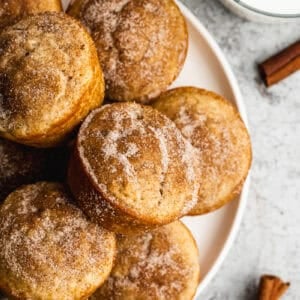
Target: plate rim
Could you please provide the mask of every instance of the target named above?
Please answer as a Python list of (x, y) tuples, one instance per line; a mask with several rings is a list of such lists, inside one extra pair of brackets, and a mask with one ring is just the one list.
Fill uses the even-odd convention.
[[(224, 73), (227, 78), (234, 97), (235, 104), (248, 130), (249, 128), (246, 108), (238, 83), (236, 78), (225, 56), (217, 43), (212, 36), (198, 18), (180, 1), (176, 0), (179, 7), (183, 14), (195, 28), (203, 37), (215, 55)], [(215, 276), (220, 269), (232, 246), (236, 238), (239, 231), (247, 203), (250, 183), (251, 171), (250, 169), (246, 180), (238, 201), (238, 206), (227, 238), (217, 258), (209, 271), (203, 280), (199, 285), (195, 295), (195, 299), (202, 293)]]

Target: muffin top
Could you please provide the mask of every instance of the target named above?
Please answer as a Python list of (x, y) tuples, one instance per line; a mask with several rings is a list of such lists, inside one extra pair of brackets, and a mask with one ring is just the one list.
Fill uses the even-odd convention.
[(74, 19), (62, 13), (48, 12), (26, 17), (14, 25), (6, 27), (0, 34), (0, 135), (22, 143), (40, 136), (46, 136), (50, 130), (56, 131), (73, 116), (80, 106), (80, 100), (86, 92), (90, 83), (99, 67), (96, 50), (92, 40), (83, 27)]
[(0, 287), (10, 295), (20, 299), (81, 299), (90, 295), (107, 278), (112, 266), (115, 248), (115, 240), (113, 234), (88, 221), (81, 211), (70, 203), (70, 196), (60, 184), (42, 182), (36, 184), (23, 187), (10, 194), (0, 208)]
[[(168, 223), (177, 218), (193, 207), (197, 200), (198, 183), (196, 179), (194, 164), (195, 153), (193, 148), (183, 137), (173, 122), (162, 114), (150, 107), (128, 102), (108, 105), (94, 111), (87, 117), (80, 130), (77, 142), (77, 151), (81, 162), (91, 182), (103, 197), (109, 203), (130, 215), (151, 224)], [(99, 216), (103, 213), (99, 210)]]
[(4, 26), (11, 25), (19, 19), (27, 15), (32, 14), (36, 14), (41, 12), (52, 11), (58, 11), (56, 12), (62, 11), (61, 0), (46, 0), (48, 1), (42, 0), (0, 0), (0, 29), (6, 27)]
[(165, 300), (192, 300), (199, 283), (199, 256), (197, 247), (191, 234), (187, 228), (180, 222), (175, 222), (145, 233), (145, 232), (121, 236), (117, 238), (118, 252), (114, 267), (107, 281), (97, 291), (91, 298), (91, 300), (104, 300), (108, 299), (121, 300), (125, 299), (146, 300), (152, 300), (156, 299)]
[(133, 100), (146, 103), (149, 99), (157, 96), (168, 87), (177, 76), (185, 60), (188, 44), (188, 36), (185, 21), (180, 11), (173, 0), (77, 0), (70, 7), (68, 13), (81, 20), (90, 32), (95, 42), (105, 77), (107, 90), (107, 97), (114, 100), (125, 101)]
[(181, 87), (165, 92), (152, 105), (173, 120), (182, 133), (198, 151), (201, 168), (200, 177), (201, 185), (198, 202), (191, 214), (201, 214), (218, 208), (234, 198), (239, 194), (248, 173), (251, 163), (252, 154), (251, 149), (251, 142), (246, 128), (237, 111), (232, 104), (220, 96), (212, 92), (206, 90), (190, 87)]

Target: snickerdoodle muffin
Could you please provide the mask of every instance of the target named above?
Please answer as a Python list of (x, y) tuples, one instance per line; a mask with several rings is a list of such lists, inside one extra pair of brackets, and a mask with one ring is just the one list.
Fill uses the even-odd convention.
[(182, 133), (198, 151), (198, 159), (201, 164), (201, 175), (199, 180), (201, 184), (199, 191), (197, 205), (191, 210), (190, 215), (196, 215), (206, 213), (217, 209), (236, 197), (240, 192), (249, 170), (251, 163), (252, 155), (250, 138), (246, 128), (239, 114), (232, 104), (220, 96), (212, 92), (201, 89), (190, 87), (182, 87), (165, 92), (160, 96), (153, 106), (173, 120)]
[(42, 147), (54, 146), (62, 142), (92, 109), (100, 105), (104, 96), (104, 82), (97, 56), (97, 51), (91, 38), (80, 23), (72, 18), (62, 13), (49, 12), (26, 17), (12, 26), (6, 27), (0, 34), (0, 135), (17, 142), (33, 146)]
[(21, 18), (28, 15), (33, 14), (50, 11), (54, 11), (58, 12), (62, 11), (61, 0), (46, 0), (48, 1), (42, 0), (0, 0), (0, 30), (6, 26), (12, 24)]
[(173, 0), (75, 0), (68, 10), (69, 14), (79, 19), (89, 30), (96, 44), (100, 61), (104, 72), (106, 85), (106, 96), (112, 100), (125, 101), (133, 100), (144, 103), (157, 96), (169, 86), (178, 75), (186, 58), (188, 43), (188, 34), (184, 18)]
[(97, 291), (91, 298), (91, 300), (171, 300), (192, 300), (199, 283), (200, 271), (198, 250), (194, 240), (190, 232), (182, 223), (178, 221), (151, 231), (134, 234), (119, 236), (117, 240), (118, 252), (115, 264), (108, 280)]
[(173, 122), (153, 108), (128, 102), (108, 105), (93, 111), (86, 119), (80, 129), (74, 153), (71, 159), (68, 175), (68, 183), (79, 205), (86, 214), (101, 225), (113, 231), (124, 233), (139, 229), (145, 229), (169, 223), (177, 219), (186, 213), (196, 204), (198, 189), (198, 176), (195, 172), (194, 159), (195, 154), (193, 148), (184, 138)]
[(113, 234), (87, 220), (83, 213), (70, 202), (71, 198), (62, 185), (55, 183), (42, 182), (32, 185), (24, 186), (9, 195), (0, 207), (0, 288), (14, 299), (51, 300), (63, 299), (67, 300), (86, 299), (105, 281), (111, 271), (115, 254), (115, 238)]

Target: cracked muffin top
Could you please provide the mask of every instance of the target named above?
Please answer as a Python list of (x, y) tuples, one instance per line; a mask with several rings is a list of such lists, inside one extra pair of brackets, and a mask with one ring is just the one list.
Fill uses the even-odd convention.
[(133, 100), (144, 103), (157, 96), (169, 86), (178, 75), (186, 58), (188, 43), (188, 34), (184, 18), (173, 0), (77, 0), (68, 8), (68, 13), (77, 18), (84, 24), (91, 34), (98, 50), (98, 55), (104, 72), (106, 84), (106, 96), (112, 100), (125, 101)]
[(145, 232), (134, 234), (119, 236), (117, 240), (118, 252), (114, 267), (107, 281), (97, 291), (91, 298), (91, 300), (158, 300), (192, 300), (199, 282), (199, 256), (197, 247), (191, 234), (187, 228), (180, 222), (175, 222), (170, 224), (146, 233)]
[(45, 147), (59, 144), (81, 121), (91, 110), (101, 104), (103, 99), (104, 85), (102, 73), (97, 56), (97, 51), (91, 38), (82, 25), (74, 19), (62, 13), (48, 12), (26, 17), (12, 26), (6, 27), (0, 34), (0, 136), (28, 145)]
[(31, 14), (35, 14), (48, 11), (55, 11), (59, 12), (62, 11), (61, 0), (46, 0), (48, 1), (42, 0), (0, 0), (0, 30), (6, 26), (12, 24), (21, 18), (27, 15)]
[[(80, 164), (83, 165), (84, 171), (92, 184), (102, 196), (101, 201), (108, 202), (110, 206), (118, 208), (125, 214), (138, 220), (155, 224), (165, 224), (173, 221), (188, 212), (195, 204), (197, 200), (198, 183), (196, 179), (194, 164), (195, 153), (193, 148), (183, 137), (173, 122), (162, 114), (150, 107), (128, 102), (108, 105), (94, 111), (87, 117), (80, 130), (77, 142), (77, 150)], [(95, 207), (98, 203), (94, 203), (95, 197), (82, 196), (84, 201), (89, 202), (89, 207)], [(104, 209), (90, 209), (95, 215), (99, 214), (100, 220)]]

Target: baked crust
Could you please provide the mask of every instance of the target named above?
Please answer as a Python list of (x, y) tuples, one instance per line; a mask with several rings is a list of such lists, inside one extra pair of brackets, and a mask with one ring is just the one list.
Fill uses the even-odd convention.
[(79, 205), (87, 215), (100, 224), (113, 231), (124, 233), (129, 231), (145, 229), (169, 223), (179, 218), (191, 209), (197, 200), (198, 184), (194, 166), (191, 162), (195, 155), (193, 147), (185, 140), (178, 129), (167, 117), (150, 107), (128, 102), (108, 105), (94, 111), (87, 117), (80, 129), (75, 150), (69, 166), (68, 179), (69, 185)]
[(0, 136), (25, 144), (38, 147), (48, 147), (57, 145), (63, 142), (66, 138), (90, 111), (102, 103), (104, 95), (104, 86), (103, 75), (99, 65), (96, 49), (92, 40), (79, 22), (62, 13), (51, 13), (50, 12), (26, 17), (14, 25), (6, 27), (0, 34)]
[(70, 196), (62, 185), (55, 183), (40, 182), (36, 184), (23, 187), (10, 194), (0, 208), (0, 288), (15, 299), (45, 299), (50, 300), (64, 299), (69, 300), (78, 299), (86, 299), (106, 280), (112, 268), (116, 247), (114, 234), (88, 221), (81, 211), (72, 204)]
[(251, 143), (249, 135), (245, 126), (236, 109), (226, 100), (220, 96), (212, 92), (206, 90), (190, 87), (183, 87), (164, 92), (152, 105), (173, 120), (182, 133), (198, 151), (198, 155), (201, 167), (200, 186), (197, 205), (190, 211), (189, 215), (197, 215), (210, 212), (219, 208), (237, 197), (241, 190), (251, 165), (252, 156)]
[(143, 232), (129, 235), (119, 236), (117, 240), (118, 249), (118, 253), (114, 267), (109, 278), (97, 291), (91, 298), (91, 300), (152, 300), (156, 299), (163, 300), (192, 300), (199, 283), (200, 273), (198, 249), (190, 232), (182, 223), (178, 221), (149, 232)]
[(176, 78), (181, 70), (187, 54), (188, 44), (188, 33), (186, 23), (179, 9), (173, 0), (76, 0), (68, 9), (69, 14), (79, 19), (88, 29), (94, 40), (98, 51), (99, 59), (105, 75), (106, 89), (106, 96), (112, 100), (125, 101), (133, 100), (144, 103), (157, 96), (169, 86)]
[(46, 0), (48, 1), (42, 0), (0, 0), (0, 29), (6, 26), (11, 25), (23, 17), (31, 14), (35, 14), (43, 12), (51, 11), (62, 12), (62, 7), (60, 0)]

